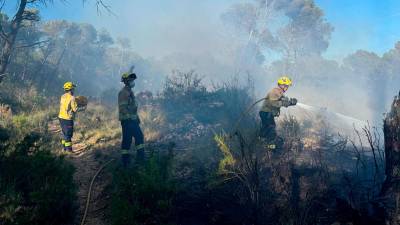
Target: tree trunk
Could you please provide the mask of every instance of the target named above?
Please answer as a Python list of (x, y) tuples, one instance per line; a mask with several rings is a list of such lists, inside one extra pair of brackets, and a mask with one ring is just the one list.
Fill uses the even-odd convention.
[(21, 26), (21, 24), (24, 19), (24, 14), (27, 3), (27, 0), (21, 0), (19, 6), (18, 10), (14, 17), (15, 18), (11, 21), (10, 32), (6, 34), (5, 33), (5, 38), (4, 43), (0, 57), (0, 83), (1, 83), (4, 77), (4, 75), (7, 69), (8, 63), (9, 65), (11, 55), (15, 42), (18, 32)]
[(385, 151), (385, 160), (386, 164), (385, 170), (386, 178), (382, 188), (381, 194), (385, 201), (385, 220), (387, 225), (400, 225), (400, 93), (394, 99), (390, 113), (388, 113), (384, 121), (384, 129)]

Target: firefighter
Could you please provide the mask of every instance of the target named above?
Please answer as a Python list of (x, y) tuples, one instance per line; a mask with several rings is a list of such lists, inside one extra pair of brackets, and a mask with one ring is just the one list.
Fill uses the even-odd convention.
[(75, 115), (78, 110), (78, 105), (75, 99), (74, 94), (74, 90), (76, 86), (73, 82), (66, 82), (63, 87), (65, 92), (61, 97), (60, 104), (60, 109), (58, 117), (63, 135), (62, 142), (63, 147), (65, 152), (72, 152), (72, 141), (74, 126), (74, 121)]
[(135, 144), (136, 156), (138, 161), (142, 161), (144, 158), (144, 137), (142, 131), (140, 127), (140, 120), (137, 113), (138, 106), (135, 100), (134, 94), (132, 90), (135, 85), (135, 80), (137, 77), (135, 73), (124, 73), (121, 78), (121, 82), (123, 82), (125, 86), (121, 90), (118, 95), (119, 117), (120, 123), (121, 121), (122, 131), (121, 156), (122, 164), (126, 167), (130, 162), (130, 156), (129, 152), (132, 142), (133, 136), (135, 140)]
[(278, 86), (272, 89), (266, 96), (260, 111), (259, 115), (261, 119), (261, 126), (260, 137), (264, 139), (268, 143), (267, 147), (271, 149), (275, 149), (277, 145), (281, 145), (283, 141), (277, 136), (276, 129), (275, 117), (278, 117), (280, 114), (280, 107), (286, 107), (293, 106), (297, 104), (297, 99), (293, 98), (288, 99), (284, 94), (292, 84), (292, 82), (290, 78), (286, 76), (282, 76), (278, 81)]

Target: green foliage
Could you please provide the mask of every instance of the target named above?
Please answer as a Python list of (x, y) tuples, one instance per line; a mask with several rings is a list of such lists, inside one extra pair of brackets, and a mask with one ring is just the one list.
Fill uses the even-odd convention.
[(26, 113), (19, 114), (12, 117), (12, 123), (11, 125), (14, 131), (18, 137), (22, 137), (28, 134), (33, 131), (42, 133), (46, 133), (47, 131), (47, 125), (50, 119), (51, 112), (46, 110), (47, 111), (42, 111)]
[[(40, 135), (34, 133), (27, 136), (21, 141), (13, 145), (8, 145), (0, 153), (0, 219), (4, 225), (13, 224), (47, 225), (60, 224), (68, 224), (73, 221), (76, 208), (75, 202), (76, 196), (76, 188), (73, 181), (74, 168), (64, 158), (52, 155), (49, 151), (43, 150), (39, 150), (40, 139)], [(3, 154), (8, 151), (7, 155)]]
[(114, 175), (112, 187), (113, 192), (110, 212), (111, 224), (116, 225), (152, 224), (170, 224), (173, 219), (175, 194), (177, 194), (177, 185), (171, 176), (171, 156), (162, 156), (158, 155), (151, 158), (143, 167), (132, 169), (117, 169)]
[(217, 133), (214, 137), (215, 142), (217, 143), (218, 147), (223, 155), (224, 155), (224, 158), (220, 160), (218, 172), (221, 174), (229, 173), (229, 172), (226, 167), (230, 167), (234, 165), (235, 164), (235, 160), (230, 149), (225, 140), (224, 135), (217, 135)]
[(30, 83), (18, 82), (8, 79), (7, 79), (2, 82), (2, 87), (0, 90), (0, 103), (9, 105), (13, 112), (17, 113), (29, 111), (37, 111), (44, 108), (48, 108), (48, 105), (52, 102), (54, 102), (52, 96), (47, 96), (43, 93), (37, 90), (36, 86), (34, 86)]
[(174, 71), (172, 76), (167, 78), (161, 95), (162, 99), (161, 103), (166, 112), (168, 112), (168, 119), (171, 121), (176, 121), (183, 115), (189, 113), (197, 113), (193, 111), (193, 106), (197, 105), (199, 108), (209, 101), (209, 94), (206, 89), (206, 88), (201, 82), (201, 78), (194, 71), (190, 71), (185, 73), (180, 71)]
[[(49, 130), (49, 124), (53, 118), (57, 116), (57, 109), (53, 109), (39, 110), (29, 112), (12, 115), (12, 113), (0, 115), (0, 144), (1, 154), (9, 156), (11, 154), (16, 151), (18, 146), (25, 141), (27, 137), (34, 137), (37, 139), (33, 143), (36, 151), (42, 150), (46, 151), (54, 148), (56, 145), (59, 146), (59, 142)], [(1, 112), (1, 105), (0, 110)]]

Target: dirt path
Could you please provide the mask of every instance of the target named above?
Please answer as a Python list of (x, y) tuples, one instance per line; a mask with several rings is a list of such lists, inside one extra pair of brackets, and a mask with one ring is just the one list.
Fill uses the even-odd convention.
[[(76, 224), (80, 224), (85, 211), (86, 203), (90, 184), (93, 177), (103, 164), (110, 160), (111, 158), (109, 154), (104, 153), (105, 150), (94, 150), (81, 153), (78, 155), (69, 156), (68, 158), (76, 168), (74, 179), (78, 187), (78, 199), (79, 207)], [(110, 196), (106, 189), (110, 184), (112, 180), (112, 176), (108, 170), (104, 168), (93, 183), (91, 200), (86, 220), (85, 225), (106, 225), (105, 212), (107, 208)]]
[[(77, 194), (79, 207), (75, 223), (76, 225), (80, 225), (85, 211), (89, 188), (92, 178), (101, 167), (105, 163), (117, 155), (116, 148), (112, 146), (114, 144), (110, 143), (102, 146), (94, 146), (93, 149), (88, 148), (86, 144), (74, 138), (73, 154), (66, 156), (67, 160), (73, 164), (76, 170), (74, 176), (74, 180), (77, 185), (78, 190)], [(106, 167), (96, 178), (92, 188), (91, 199), (85, 225), (104, 225), (108, 224), (106, 221), (105, 215), (110, 197), (110, 195), (106, 189), (110, 184), (112, 180), (112, 175)], [(61, 131), (57, 120), (54, 120), (49, 123), (49, 131), (57, 138), (56, 136), (61, 136)]]

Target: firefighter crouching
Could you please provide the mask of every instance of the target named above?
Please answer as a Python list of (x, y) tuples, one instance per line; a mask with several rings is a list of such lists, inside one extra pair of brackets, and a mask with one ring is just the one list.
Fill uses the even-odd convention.
[(278, 146), (282, 145), (283, 141), (280, 137), (277, 136), (276, 129), (276, 124), (274, 119), (280, 115), (280, 107), (286, 107), (293, 106), (297, 104), (297, 99), (293, 98), (288, 99), (284, 94), (292, 84), (291, 79), (283, 75), (278, 81), (278, 86), (272, 89), (267, 95), (264, 101), (259, 114), (261, 119), (261, 123), (260, 137), (264, 139), (264, 141), (268, 143), (267, 147), (270, 149), (274, 149)]
[(135, 140), (135, 144), (136, 156), (138, 161), (144, 161), (144, 137), (142, 131), (140, 127), (140, 120), (137, 112), (138, 108), (133, 91), (132, 90), (136, 84), (134, 82), (137, 77), (135, 73), (123, 73), (121, 80), (125, 85), (119, 93), (118, 95), (119, 117), (120, 122), (121, 120), (122, 132), (121, 157), (123, 166), (127, 166), (130, 162), (130, 156), (129, 152), (132, 142), (133, 136)]

